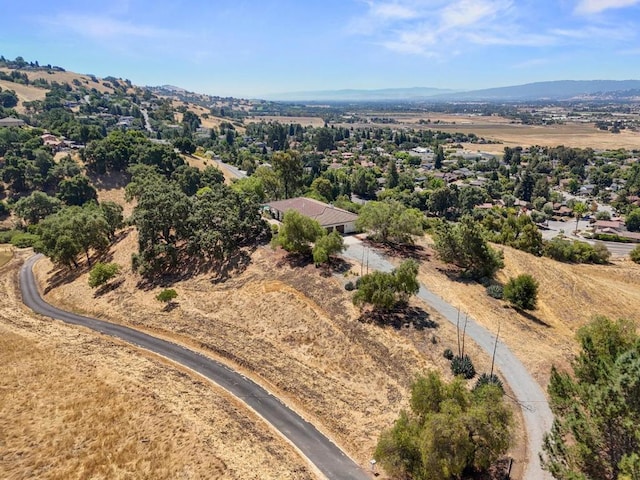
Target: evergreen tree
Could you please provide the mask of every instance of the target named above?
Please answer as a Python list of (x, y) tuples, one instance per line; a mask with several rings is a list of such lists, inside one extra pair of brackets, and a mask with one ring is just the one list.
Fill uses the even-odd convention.
[(591, 479), (613, 480), (618, 479), (637, 479), (640, 472), (640, 431), (637, 427), (640, 423), (640, 343), (634, 323), (624, 320), (612, 321), (604, 317), (596, 317), (591, 323), (579, 330), (578, 335), (581, 350), (573, 363), (573, 375), (559, 371), (553, 366), (548, 390), (551, 409), (555, 416), (551, 431), (544, 437), (542, 465), (558, 480)]

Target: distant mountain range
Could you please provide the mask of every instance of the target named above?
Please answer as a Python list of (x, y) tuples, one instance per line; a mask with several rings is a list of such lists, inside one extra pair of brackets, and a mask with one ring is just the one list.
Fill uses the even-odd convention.
[(380, 89), (376, 90), (359, 90), (355, 89), (343, 90), (295, 92), (269, 95), (264, 99), (275, 101), (347, 102), (406, 101), (431, 101), (435, 102), (464, 101), (504, 101), (509, 102), (547, 100), (614, 100), (637, 99), (640, 88), (640, 80), (592, 80), (584, 81), (562, 80), (558, 81), (537, 82), (520, 85), (469, 91), (459, 91), (425, 87)]

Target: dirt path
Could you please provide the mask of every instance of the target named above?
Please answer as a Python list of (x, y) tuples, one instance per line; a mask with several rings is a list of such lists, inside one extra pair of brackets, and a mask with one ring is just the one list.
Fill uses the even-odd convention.
[[(498, 341), (496, 357), (496, 365), (514, 393), (517, 401), (521, 407), (524, 419), (528, 442), (527, 447), (527, 455), (528, 461), (523, 480), (530, 480), (548, 479), (552, 478), (548, 473), (543, 471), (538, 460), (538, 454), (541, 450), (543, 436), (551, 427), (553, 417), (542, 389), (520, 361), (503, 342)], [(421, 285), (418, 297), (426, 302), (451, 323), (456, 324), (458, 317), (458, 310), (448, 303)], [(488, 355), (492, 355), (495, 341), (495, 334), (480, 326), (473, 318), (469, 317), (466, 331), (469, 335)], [(395, 267), (374, 249), (368, 248), (366, 253), (367, 265), (369, 269), (389, 272)], [(348, 247), (343, 255), (358, 262), (365, 258), (365, 248), (360, 240), (355, 237), (347, 237), (345, 243)]]

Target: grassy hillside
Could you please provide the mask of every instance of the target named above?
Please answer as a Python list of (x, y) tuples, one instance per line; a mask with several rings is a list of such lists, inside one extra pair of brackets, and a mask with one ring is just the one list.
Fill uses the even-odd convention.
[(447, 267), (433, 258), (421, 265), (421, 280), (438, 294), (471, 315), (487, 328), (496, 332), (500, 324), (502, 339), (519, 357), (542, 385), (547, 384), (551, 364), (567, 366), (577, 347), (575, 337), (576, 331), (595, 315), (603, 315), (613, 318), (625, 317), (640, 322), (640, 313), (636, 307), (640, 302), (640, 266), (630, 261), (618, 260), (609, 265), (576, 265), (557, 262), (548, 258), (539, 258), (509, 247), (496, 246), (504, 251), (505, 268), (498, 273), (497, 279), (505, 284), (511, 278), (523, 273), (529, 273), (540, 282), (538, 308), (528, 316), (507, 306), (505, 302), (489, 298), (484, 287), (478, 284), (453, 281), (445, 274)]
[[(343, 278), (325, 277), (314, 266), (292, 267), (282, 253), (266, 247), (257, 249), (244, 271), (223, 282), (218, 281), (210, 275), (200, 275), (171, 284), (178, 293), (177, 308), (166, 309), (154, 298), (162, 287), (140, 288), (139, 279), (130, 269), (130, 256), (136, 245), (135, 231), (131, 231), (113, 248), (111, 260), (123, 265), (124, 272), (116, 281), (117, 288), (98, 296), (88, 287), (86, 273), (64, 278), (48, 261), (41, 261), (35, 268), (49, 300), (59, 305), (133, 326), (185, 344), (230, 363), (267, 387), (313, 421), (358, 461), (366, 466), (381, 430), (391, 425), (399, 410), (406, 406), (409, 385), (418, 373), (437, 368), (450, 377), (449, 365), (442, 355), (443, 349), (455, 346), (455, 329), (417, 302), (414, 307), (436, 322), (438, 327), (418, 329), (408, 321), (399, 321), (398, 328), (380, 326), (361, 320), (343, 286)], [(490, 360), (468, 341), (470, 352), (479, 371), (487, 371)], [(520, 443), (514, 450), (515, 458), (521, 458)]]
[(4, 479), (43, 478), (55, 479), (72, 478), (116, 479), (139, 478), (168, 479), (226, 479), (275, 478), (302, 480), (316, 478), (310, 468), (284, 440), (270, 429), (240, 402), (213, 384), (187, 374), (155, 356), (108, 337), (29, 314), (21, 304), (14, 282), (21, 261), (16, 259), (0, 271), (0, 364), (4, 366), (0, 384), (0, 442), (3, 452), (0, 464), (0, 477)]

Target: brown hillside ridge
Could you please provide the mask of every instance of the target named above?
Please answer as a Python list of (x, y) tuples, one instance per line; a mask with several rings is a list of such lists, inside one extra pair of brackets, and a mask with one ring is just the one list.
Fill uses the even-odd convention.
[[(498, 272), (496, 279), (504, 285), (510, 278), (525, 273), (532, 275), (539, 283), (538, 308), (527, 316), (507, 306), (506, 302), (489, 297), (484, 286), (478, 284), (452, 281), (445, 273), (450, 268), (433, 257), (431, 261), (421, 263), (420, 279), (430, 289), (454, 305), (469, 313), (481, 324), (492, 331), (496, 331), (500, 323), (501, 338), (527, 367), (541, 385), (546, 389), (552, 364), (567, 368), (578, 347), (575, 337), (577, 330), (596, 315), (604, 315), (612, 319), (627, 318), (640, 323), (640, 266), (628, 260), (615, 260), (609, 265), (581, 265), (562, 263), (546, 258), (540, 258), (509, 247), (493, 245), (504, 252), (505, 268)], [(431, 240), (422, 242), (425, 246), (431, 244)]]
[(0, 379), (0, 478), (9, 480), (30, 478), (49, 479), (87, 478), (102, 479), (265, 479), (311, 480), (317, 478), (310, 467), (293, 448), (240, 402), (215, 385), (151, 354), (106, 336), (31, 314), (21, 305), (16, 279), (22, 259), (15, 259), (0, 271), (0, 363), (3, 367)]
[[(188, 346), (229, 364), (263, 385), (313, 423), (367, 469), (380, 432), (392, 425), (400, 410), (408, 406), (408, 388), (417, 374), (436, 369), (451, 379), (449, 363), (442, 355), (445, 348), (456, 348), (456, 329), (420, 302), (412, 302), (411, 307), (438, 326), (418, 329), (410, 321), (398, 320), (398, 328), (358, 320), (359, 312), (351, 303), (351, 293), (344, 290), (344, 281), (357, 279), (353, 273), (344, 277), (326, 276), (312, 265), (293, 268), (282, 251), (261, 246), (252, 254), (250, 266), (225, 281), (216, 281), (213, 273), (198, 275), (171, 285), (178, 293), (176, 308), (167, 309), (154, 298), (163, 287), (142, 289), (137, 286), (140, 278), (131, 271), (131, 254), (136, 248), (136, 234), (132, 229), (112, 250), (108, 260), (122, 264), (123, 271), (112, 290), (100, 295), (88, 287), (86, 270), (64, 277), (48, 260), (40, 261), (34, 268), (49, 301), (59, 306), (135, 327)], [(468, 338), (466, 348), (479, 372), (488, 371), (491, 361)], [(517, 469), (521, 469), (524, 462), (524, 436), (519, 432), (513, 452)]]
[(25, 113), (26, 110), (23, 105), (24, 102), (29, 102), (37, 100), (44, 100), (46, 93), (48, 90), (34, 86), (21, 84), (4, 80), (0, 80), (0, 88), (3, 90), (13, 90), (16, 94), (18, 98), (18, 104), (15, 108), (18, 113)]

